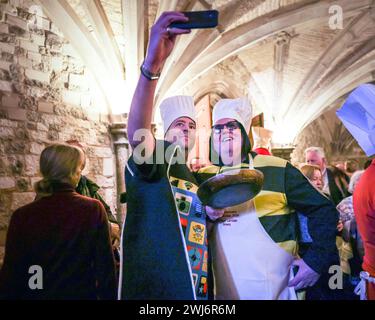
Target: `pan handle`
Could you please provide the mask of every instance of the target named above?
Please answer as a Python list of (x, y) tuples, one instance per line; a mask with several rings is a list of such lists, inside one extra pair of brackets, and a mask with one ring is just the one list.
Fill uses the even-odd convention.
[(250, 152), (249, 154), (249, 169), (254, 170), (254, 161), (252, 156)]

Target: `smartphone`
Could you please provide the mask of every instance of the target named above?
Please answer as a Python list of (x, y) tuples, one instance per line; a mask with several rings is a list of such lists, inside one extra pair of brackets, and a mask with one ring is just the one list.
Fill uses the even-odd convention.
[(219, 12), (216, 10), (210, 10), (206, 11), (201, 11), (181, 12), (190, 19), (186, 22), (174, 22), (169, 26), (170, 28), (189, 29), (212, 28), (216, 27), (218, 24), (218, 20)]

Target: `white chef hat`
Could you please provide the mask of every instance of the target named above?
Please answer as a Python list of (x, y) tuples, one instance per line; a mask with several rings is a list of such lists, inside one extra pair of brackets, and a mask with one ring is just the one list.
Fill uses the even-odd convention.
[(232, 99), (222, 99), (217, 102), (213, 109), (213, 122), (214, 124), (218, 121), (225, 118), (229, 118), (234, 119), (240, 123), (248, 134), (249, 132), (252, 119), (252, 108), (250, 103), (247, 98), (243, 97), (244, 98)]
[(160, 105), (160, 112), (163, 123), (164, 135), (165, 135), (167, 131), (173, 122), (177, 119), (183, 117), (187, 117), (191, 119), (196, 122), (195, 110), (193, 97), (189, 96), (184, 96), (174, 96), (164, 99)]
[(254, 149), (259, 148), (263, 148), (270, 149), (272, 136), (273, 132), (270, 130), (266, 129), (262, 127), (252, 127), (252, 134), (254, 142)]
[(375, 103), (374, 105), (375, 97), (375, 86), (372, 84), (362, 84), (351, 93), (344, 104), (336, 113), (348, 130), (364, 151), (368, 157), (375, 155)]

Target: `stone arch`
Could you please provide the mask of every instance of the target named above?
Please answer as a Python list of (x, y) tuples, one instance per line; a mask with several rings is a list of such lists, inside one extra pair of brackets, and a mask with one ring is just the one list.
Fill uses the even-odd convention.
[(322, 88), (317, 99), (309, 106), (310, 112), (306, 108), (299, 111), (297, 117), (293, 119), (294, 124), (295, 122), (299, 127), (298, 133), (320, 115), (324, 112), (325, 109), (338, 99), (351, 91), (359, 85), (364, 83), (374, 81), (375, 79), (373, 70), (375, 69), (375, 54), (369, 55), (369, 57), (354, 65), (348, 70), (345, 72), (337, 75), (336, 79), (331, 82), (329, 86)]
[[(368, 53), (375, 49), (375, 41), (371, 40), (367, 41), (365, 45), (362, 45), (361, 49), (352, 53), (354, 47), (364, 28), (373, 23), (373, 19), (370, 12), (364, 11), (355, 17), (350, 23), (334, 40), (312, 67), (304, 79), (301, 83), (286, 112), (290, 113), (305, 107), (321, 92), (321, 89), (330, 84), (327, 80), (330, 79), (330, 82), (349, 67)], [(339, 60), (343, 63), (338, 63)], [(306, 98), (308, 101), (306, 104)]]
[[(160, 85), (158, 91), (160, 99), (170, 90), (177, 88), (182, 88), (212, 67), (227, 58), (267, 37), (272, 35), (281, 30), (303, 24), (308, 24), (312, 22), (327, 21), (329, 6), (335, 3), (335, 1), (329, 1), (325, 2), (317, 1), (304, 1), (301, 3), (290, 5), (276, 12), (272, 12), (237, 27), (226, 32), (218, 33), (215, 38), (214, 34), (206, 35), (207, 40), (203, 42), (199, 52), (193, 52), (189, 55), (185, 52), (184, 59), (178, 59), (174, 56), (174, 61), (179, 61), (173, 65), (172, 70)], [(340, 3), (347, 16), (351, 16), (361, 10), (371, 7), (373, 1), (367, 0), (359, 0), (355, 2), (347, 0)]]
[(194, 93), (195, 101), (199, 101), (201, 99), (205, 96), (209, 94), (215, 95), (217, 97), (222, 99), (225, 98), (229, 98), (231, 99), (239, 97), (244, 94), (239, 90), (238, 90), (234, 83), (231, 81), (215, 81), (208, 86), (206, 87), (200, 88)]

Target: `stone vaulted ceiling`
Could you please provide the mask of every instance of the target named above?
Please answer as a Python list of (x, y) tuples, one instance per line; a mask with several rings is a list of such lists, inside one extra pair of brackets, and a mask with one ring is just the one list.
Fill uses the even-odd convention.
[[(323, 113), (333, 107), (358, 84), (375, 80), (375, 4), (373, 0), (339, 0), (335, 1), (297, 0), (98, 0), (39, 0), (46, 13), (65, 35), (96, 79), (108, 102), (109, 108), (116, 109), (116, 104), (126, 112), (139, 74), (139, 67), (143, 60), (146, 49), (150, 27), (161, 12), (168, 10), (179, 10), (183, 11), (216, 9), (220, 11), (219, 25), (216, 29), (197, 30), (180, 38), (164, 69), (158, 85), (156, 103), (160, 102), (166, 96), (178, 93), (194, 95), (196, 100), (210, 93), (226, 97), (248, 96), (252, 102), (255, 114), (264, 112), (266, 126), (276, 131), (277, 142), (281, 144), (292, 143), (299, 132)], [(343, 13), (342, 24), (329, 25), (339, 12)]]

